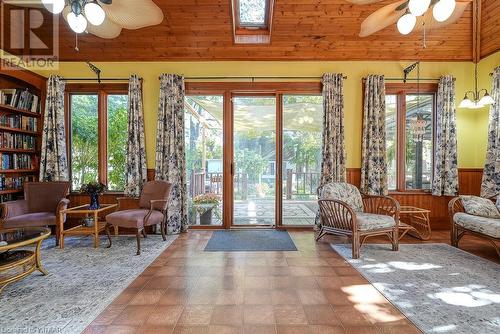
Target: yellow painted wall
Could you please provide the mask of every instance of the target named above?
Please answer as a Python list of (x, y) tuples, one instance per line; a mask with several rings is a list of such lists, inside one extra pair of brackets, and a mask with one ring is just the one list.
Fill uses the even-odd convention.
[[(225, 62), (107, 62), (95, 63), (102, 71), (103, 77), (127, 77), (131, 74), (138, 74), (144, 78), (144, 97), (146, 144), (147, 148), (148, 168), (154, 168), (157, 105), (159, 93), (159, 82), (158, 77), (160, 73), (175, 73), (188, 76), (320, 76), (326, 72), (341, 72), (348, 76), (344, 86), (345, 100), (345, 118), (347, 161), (347, 167), (351, 168), (360, 167), (361, 161), (362, 97), (361, 79), (368, 74), (383, 74), (389, 77), (401, 77), (403, 68), (410, 62), (341, 61), (337, 62)], [(488, 119), (487, 110), (465, 110), (459, 109), (457, 119), (459, 168), (474, 168), (483, 166), (486, 148), (487, 126)], [(421, 64), (421, 76), (434, 78), (446, 74), (452, 74), (456, 79), (457, 105), (466, 91), (473, 88), (473, 64), (469, 62), (426, 62)], [(85, 63), (62, 62), (56, 73), (64, 77), (94, 77)], [(480, 87), (491, 89), (491, 79), (487, 74), (500, 64), (500, 52), (482, 61), (480, 65)], [(53, 74), (46, 71), (38, 71), (41, 75)]]

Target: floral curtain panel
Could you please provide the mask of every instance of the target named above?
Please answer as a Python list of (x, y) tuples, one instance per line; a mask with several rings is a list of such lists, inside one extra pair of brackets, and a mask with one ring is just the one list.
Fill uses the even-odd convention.
[(492, 96), (495, 102), (494, 104), (490, 106), (489, 120), (488, 143), (486, 160), (482, 179), (481, 196), (488, 198), (500, 195), (500, 67), (496, 67), (494, 71), (493, 81)]
[(162, 74), (160, 78), (160, 93), (158, 115), (156, 150), (156, 157), (155, 180), (163, 180), (172, 183), (172, 187), (171, 200), (168, 209), (167, 221), (168, 233), (178, 233), (187, 231), (188, 224), (187, 215), (187, 196), (186, 173), (184, 126), (184, 77), (172, 74)]
[(39, 177), (40, 181), (68, 181), (69, 178), (66, 145), (65, 123), (64, 112), (64, 101), (65, 83), (60, 77), (52, 75), (48, 78), (47, 87), (47, 92), (43, 128), (41, 150), (40, 173)]
[(129, 80), (128, 103), (128, 137), (126, 159), (125, 192), (125, 196), (135, 197), (139, 197), (143, 185), (147, 180), (146, 150), (145, 146), (144, 131), (143, 103), (142, 96), (142, 80), (136, 75), (132, 75)]
[(330, 182), (345, 182), (346, 178), (346, 157), (344, 137), (344, 107), (343, 84), (343, 74), (334, 74), (328, 73), (323, 75), (322, 84), (323, 82), (323, 99), (324, 103), (323, 122), (323, 131), (322, 154), (320, 186)]
[(361, 191), (366, 194), (371, 195), (384, 195), (388, 193), (387, 169), (386, 137), (385, 120), (385, 83), (384, 76), (380, 75), (369, 75), (365, 81), (364, 98), (363, 119), (362, 142)]
[[(318, 197), (322, 186), (330, 182), (345, 182), (346, 178), (346, 170), (345, 166), (346, 160), (344, 126), (344, 117), (343, 74), (339, 73), (325, 73), (322, 78), (323, 92), (323, 135), (322, 148), (321, 177), (318, 190)], [(319, 231), (320, 223), (320, 214), (318, 209), (315, 220), (315, 229)]]
[(436, 196), (454, 196), (458, 195), (458, 183), (457, 150), (456, 119), (455, 96), (455, 80), (452, 76), (448, 75), (440, 78), (438, 86), (436, 117), (436, 127), (434, 157), (434, 166), (432, 186), (432, 194)]

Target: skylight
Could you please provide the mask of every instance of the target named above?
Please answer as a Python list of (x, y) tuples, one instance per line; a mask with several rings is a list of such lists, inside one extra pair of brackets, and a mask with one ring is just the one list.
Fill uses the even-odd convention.
[(241, 26), (262, 26), (266, 24), (266, 0), (239, 0), (239, 20)]

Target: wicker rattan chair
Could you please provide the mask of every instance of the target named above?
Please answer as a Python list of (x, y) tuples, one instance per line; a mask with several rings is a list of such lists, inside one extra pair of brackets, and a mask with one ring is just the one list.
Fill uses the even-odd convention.
[(451, 200), (448, 205), (450, 219), (452, 228), (451, 231), (451, 245), (458, 248), (459, 246), (459, 241), (467, 234), (481, 238), (491, 243), (493, 246), (498, 256), (500, 257), (500, 249), (497, 243), (500, 242), (500, 218), (489, 218), (481, 216), (476, 216), (471, 214), (467, 214), (462, 201), (462, 197), (456, 197)]
[(396, 252), (399, 248), (399, 239), (398, 234), (399, 230), (399, 203), (393, 198), (386, 196), (362, 196), (358, 189), (353, 185), (346, 183), (338, 183), (334, 182), (325, 185), (319, 189), (320, 226), (317, 232), (316, 241), (320, 239), (326, 234), (346, 236), (352, 241), (352, 257), (355, 259), (360, 257), (360, 248), (368, 237), (380, 235), (387, 235), (392, 243), (392, 250)]

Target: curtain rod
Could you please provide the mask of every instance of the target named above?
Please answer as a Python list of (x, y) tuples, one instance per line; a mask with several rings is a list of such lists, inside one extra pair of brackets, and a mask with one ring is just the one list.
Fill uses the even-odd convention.
[(388, 77), (390, 78), (384, 78), (385, 81), (422, 81), (438, 81), (441, 79), (437, 78), (400, 78), (392, 78)]
[[(187, 76), (183, 78), (186, 80), (216, 80), (239, 79), (247, 79), (253, 82), (256, 80), (273, 79), (313, 79), (318, 80), (322, 78), (322, 76)], [(343, 76), (343, 79), (347, 79), (347, 76)]]
[[(101, 79), (95, 78), (61, 78), (65, 81), (99, 81), (97, 82), (104, 81), (129, 81), (129, 78), (99, 78)], [(142, 78), (139, 79), (142, 80)]]

